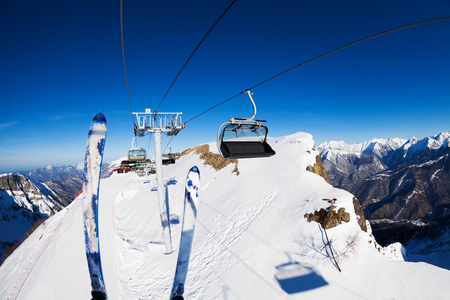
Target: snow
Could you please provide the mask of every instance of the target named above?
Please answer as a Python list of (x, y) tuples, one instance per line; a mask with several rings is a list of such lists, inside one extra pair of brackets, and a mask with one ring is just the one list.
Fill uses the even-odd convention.
[(409, 158), (426, 148), (433, 150), (436, 150), (442, 147), (449, 147), (450, 132), (441, 132), (440, 134), (433, 136), (424, 138), (420, 140), (414, 137), (408, 140), (397, 138), (379, 139), (375, 138), (361, 143), (351, 144), (347, 144), (343, 141), (332, 141), (323, 143), (317, 146), (322, 156), (326, 156), (328, 160), (336, 162), (337, 157), (344, 154), (346, 155), (351, 153), (356, 155), (367, 154), (375, 154), (379, 156), (386, 156), (390, 151), (403, 150), (403, 158)]
[[(197, 154), (191, 153), (179, 159), (176, 164), (163, 167), (169, 196), (172, 239), (175, 252), (165, 255), (154, 175), (139, 177), (135, 173), (117, 174), (101, 180), (99, 199), (99, 221), (100, 245), (105, 281), (109, 299), (169, 299), (178, 254), (186, 174), (193, 165), (199, 166), (201, 176), (200, 199), (197, 223), (185, 289), (186, 299), (312, 299), (332, 296), (337, 299), (445, 299), (450, 281), (450, 271), (424, 262), (404, 262), (404, 247), (397, 243), (384, 249), (376, 244), (371, 234), (360, 230), (352, 203), (353, 195), (343, 190), (334, 188), (321, 177), (305, 170), (307, 166), (314, 164), (318, 152), (313, 149), (314, 143), (311, 134), (297, 133), (291, 136), (267, 139), (277, 154), (269, 158), (238, 160), (239, 176), (232, 172), (235, 166), (231, 164), (219, 171), (204, 165)], [(0, 299), (89, 299), (91, 290), (87, 262), (85, 257), (81, 195), (70, 206), (49, 219), (30, 236), (0, 267)], [(325, 232), (317, 223), (307, 221), (303, 215), (330, 206), (324, 199), (336, 199), (335, 205), (338, 209), (342, 207), (350, 214), (350, 221), (325, 231), (332, 244), (326, 248)], [(330, 255), (331, 246), (342, 273), (338, 271)], [(216, 153), (215, 143), (210, 143), (210, 150)]]
[(352, 144), (347, 144), (343, 141), (332, 141), (323, 143), (318, 146), (319, 149), (324, 149), (325, 152), (330, 150), (336, 153), (350, 153), (359, 154), (377, 151), (382, 151), (386, 152), (389, 150), (395, 150), (399, 148), (408, 141), (406, 140), (398, 138), (379, 139), (375, 138), (365, 142)]

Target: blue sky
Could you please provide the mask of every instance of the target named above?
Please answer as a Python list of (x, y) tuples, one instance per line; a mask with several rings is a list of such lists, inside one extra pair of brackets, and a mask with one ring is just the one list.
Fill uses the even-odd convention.
[[(78, 1), (8, 1), (0, 0), (0, 95), (3, 114), (0, 123), (0, 172), (24, 170), (51, 165), (75, 164), (83, 161), (87, 132), (92, 118), (99, 110), (106, 115), (109, 125), (104, 160), (111, 161), (127, 154), (133, 137), (131, 112), (128, 101), (123, 68), (120, 33), (120, 0)], [(338, 139), (352, 144), (374, 138), (420, 138), (450, 130), (450, 19), (417, 26), (377, 37), (326, 56), (287, 73), (251, 90), (258, 109), (257, 118), (267, 120), (270, 136), (275, 137), (302, 131), (312, 134), (316, 143)], [(287, 69), (328, 51), (371, 35), (415, 22), (450, 16), (450, 0), (344, 0), (290, 1), (238, 0), (198, 50), (159, 108), (159, 112), (182, 112), (185, 121), (214, 105)], [(125, 0), (123, 13), (125, 58), (133, 112), (141, 112), (148, 108), (155, 109), (180, 69), (206, 32), (232, 1)], [(242, 95), (194, 120), (170, 143), (171, 151), (181, 151), (194, 145), (216, 140), (217, 128), (230, 117), (251, 117), (252, 107), (246, 95)], [(138, 146), (149, 148), (149, 137), (138, 138)], [(163, 146), (167, 145), (168, 138), (163, 136)], [(149, 150), (153, 155), (153, 140)]]

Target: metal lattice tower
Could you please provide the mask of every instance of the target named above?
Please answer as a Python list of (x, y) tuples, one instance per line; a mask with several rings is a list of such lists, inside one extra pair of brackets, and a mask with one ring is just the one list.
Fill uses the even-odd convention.
[(167, 194), (164, 189), (165, 188), (162, 164), (161, 133), (165, 133), (169, 136), (177, 135), (186, 125), (180, 121), (182, 113), (167, 113), (153, 112), (149, 109), (146, 109), (144, 113), (132, 113), (136, 116), (137, 122), (134, 126), (135, 136), (144, 136), (146, 132), (154, 133), (155, 155), (155, 161), (157, 185), (157, 189), (159, 204), (162, 229), (163, 229), (163, 236), (165, 244), (165, 253), (168, 254), (173, 251), (171, 238), (170, 225), (168, 213), (168, 199), (166, 198)]

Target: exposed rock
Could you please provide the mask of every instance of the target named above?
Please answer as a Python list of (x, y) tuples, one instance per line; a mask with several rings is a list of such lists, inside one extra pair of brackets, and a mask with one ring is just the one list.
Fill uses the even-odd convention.
[(316, 157), (316, 161), (314, 165), (315, 166), (308, 166), (306, 169), (306, 170), (316, 174), (324, 178), (327, 183), (330, 183), (329, 180), (328, 176), (323, 163), (322, 159), (320, 155), (317, 155)]
[[(318, 223), (325, 229), (329, 229), (337, 226), (343, 222), (349, 222), (350, 218), (349, 213), (345, 212), (345, 208), (339, 208), (337, 212), (335, 211), (336, 207), (333, 205), (327, 208), (322, 208), (318, 211), (313, 212), (315, 213), (305, 214), (304, 218), (307, 218), (308, 222), (314, 221)], [(328, 200), (327, 198), (323, 200)]]
[(204, 145), (199, 145), (183, 151), (180, 155), (180, 157), (187, 155), (192, 152), (199, 155), (200, 159), (204, 160), (204, 165), (208, 165), (212, 167), (216, 170), (220, 170), (224, 168), (230, 164), (235, 164), (235, 167), (232, 172), (239, 176), (238, 164), (238, 160), (234, 159), (225, 159), (219, 154), (213, 153), (209, 151), (209, 144), (202, 144)]
[(353, 205), (357, 216), (357, 220), (358, 224), (363, 231), (367, 232), (366, 220), (365, 217), (364, 212), (357, 198), (355, 197), (353, 197)]

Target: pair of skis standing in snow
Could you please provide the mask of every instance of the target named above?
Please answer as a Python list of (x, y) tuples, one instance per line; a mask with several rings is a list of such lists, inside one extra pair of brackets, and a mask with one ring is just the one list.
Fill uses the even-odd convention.
[[(106, 137), (106, 118), (102, 113), (98, 113), (93, 120), (88, 135), (84, 167), (83, 188), (84, 199), (83, 204), (83, 211), (85, 238), (86, 253), (91, 281), (92, 291), (92, 300), (107, 299), (107, 295), (101, 265), (98, 230), (98, 198), (101, 167)], [(183, 300), (184, 288), (194, 233), (199, 195), (200, 174), (198, 169), (195, 165), (189, 171), (186, 179), (183, 223), (176, 269), (170, 300)]]

